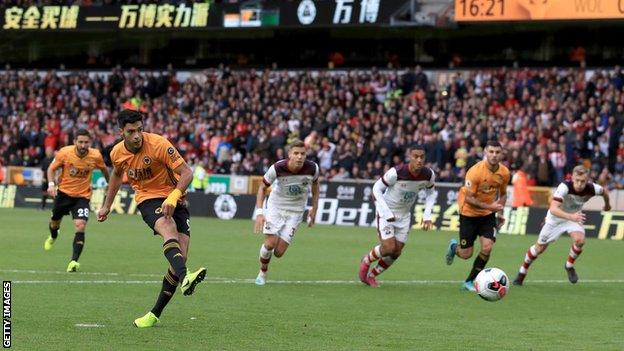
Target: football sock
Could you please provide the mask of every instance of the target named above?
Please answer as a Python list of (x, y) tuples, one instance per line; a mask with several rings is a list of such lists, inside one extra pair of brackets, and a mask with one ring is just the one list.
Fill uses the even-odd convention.
[(374, 262), (378, 260), (381, 256), (381, 245), (377, 245), (363, 258), (363, 262), (369, 265)]
[(487, 263), (489, 259), (489, 255), (484, 255), (480, 253), (479, 254), (474, 261), (472, 269), (466, 280), (466, 282), (473, 281), (481, 270), (484, 268)]
[(389, 268), (396, 260), (390, 256), (384, 256), (378, 261), (376, 266), (371, 270), (370, 274), (374, 277), (375, 277), (383, 272)]
[(519, 270), (520, 275), (521, 274), (526, 275), (529, 268), (532, 262), (537, 259), (539, 254), (535, 246), (536, 245), (533, 245), (528, 249), (523, 262)]
[(175, 292), (176, 288), (178, 284), (178, 279), (173, 272), (169, 269), (163, 278), (163, 282), (162, 287), (157, 300), (154, 306), (151, 311), (156, 317), (160, 317), (161, 314), (166, 305), (167, 305), (173, 296)]
[(571, 268), (575, 265), (574, 264), (575, 261), (582, 252), (582, 247), (579, 247), (575, 244), (573, 244), (570, 249), (568, 257), (565, 266), (567, 268)]
[(272, 256), (272, 254), (273, 250), (269, 250), (264, 246), (266, 245), (262, 244), (260, 250), (259, 258), (260, 264), (260, 268), (261, 272), (266, 273), (268, 269), (268, 265)]
[(49, 225), (50, 234), (52, 238), (52, 239), (56, 239), (58, 237), (59, 229), (60, 228), (52, 228), (51, 222)]
[(180, 249), (179, 243), (177, 239), (168, 239), (163, 245), (163, 252), (165, 256), (169, 262), (174, 271), (174, 273), (178, 278), (180, 282), (182, 282), (187, 272), (185, 261)]
[(78, 261), (84, 246), (85, 237), (85, 233), (83, 232), (76, 232), (75, 235), (73, 243), (73, 251), (72, 260), (74, 261)]

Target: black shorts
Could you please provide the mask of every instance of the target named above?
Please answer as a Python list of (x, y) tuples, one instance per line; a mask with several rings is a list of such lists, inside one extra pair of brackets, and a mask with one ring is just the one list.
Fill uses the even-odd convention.
[(468, 248), (473, 247), (474, 243), (478, 236), (481, 236), (496, 241), (496, 226), (497, 226), (495, 214), (493, 213), (489, 215), (480, 217), (472, 217), (460, 215), (460, 248)]
[[(155, 198), (142, 201), (137, 207), (141, 213), (144, 222), (154, 231), (154, 235), (158, 234), (155, 230), (155, 224), (157, 220), (163, 216), (161, 206), (165, 198)], [(176, 223), (177, 231), (190, 236), (190, 215), (187, 207), (182, 204), (178, 204), (176, 207), (172, 217)]]
[(78, 197), (72, 197), (60, 191), (58, 191), (54, 201), (54, 205), (51, 218), (53, 221), (57, 221), (67, 214), (71, 213), (74, 220), (79, 219), (88, 221), (90, 209), (90, 201), (88, 198)]

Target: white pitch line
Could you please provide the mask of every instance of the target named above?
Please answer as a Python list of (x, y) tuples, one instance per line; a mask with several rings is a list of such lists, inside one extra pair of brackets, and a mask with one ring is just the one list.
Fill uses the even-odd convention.
[[(34, 270), (30, 270), (10, 269), (0, 269), (0, 272), (11, 273), (18, 273), (41, 274), (62, 274), (66, 275), (69, 272), (63, 271), (56, 271)], [(119, 273), (97, 272), (79, 272), (75, 273), (70, 274), (89, 275), (94, 275), (119, 276)]]
[(89, 328), (98, 328), (105, 327), (105, 325), (97, 324), (87, 324), (79, 323), (74, 325), (76, 326), (74, 327)]
[[(0, 269), (0, 272), (13, 273), (41, 274), (53, 274), (66, 275), (70, 274), (74, 276), (88, 275), (99, 276), (116, 276), (121, 277), (125, 275), (132, 277), (149, 277), (162, 278), (164, 274), (144, 273), (131, 273), (127, 274), (108, 272), (75, 272), (69, 273), (65, 271), (57, 271), (35, 270), (6, 269)], [(216, 280), (229, 280), (232, 278), (216, 277), (210, 277), (207, 279)]]
[(162, 274), (155, 274), (137, 273), (131, 273), (127, 275), (129, 276), (142, 277), (161, 277), (164, 275)]
[[(145, 277), (162, 278), (164, 274), (157, 274), (149, 273), (151, 274), (141, 273), (131, 273), (127, 274), (107, 272), (75, 272), (69, 273), (65, 271), (56, 271), (34, 270), (3, 269), (0, 269), (0, 272), (15, 273), (37, 274), (41, 274), (43, 275), (48, 274), (69, 275), (79, 277), (82, 275), (105, 276), (112, 276), (121, 277), (125, 276), (134, 277)], [(228, 281), (233, 278), (219, 277), (215, 277), (211, 276), (206, 278), (207, 280), (214, 281)]]
[[(161, 283), (163, 280), (14, 280), (15, 283), (32, 284), (52, 284), (56, 283), (79, 284), (150, 284)], [(0, 269), (0, 272), (36, 274), (55, 274), (70, 275), (78, 277), (82, 275), (105, 276), (114, 276), (123, 277), (123, 274), (111, 272), (83, 272), (69, 273), (62, 271), (28, 270), (9, 269)], [(269, 280), (270, 283), (277, 284), (312, 285), (337, 285), (362, 284), (357, 280)], [(442, 284), (454, 284), (464, 282), (459, 280), (391, 280), (382, 282), (385, 284), (396, 285), (406, 284), (411, 285)], [(213, 277), (210, 276), (205, 279), (212, 284), (242, 284), (253, 283), (254, 279), (241, 278)], [(583, 283), (619, 284), (624, 283), (624, 279), (589, 279), (579, 281)], [(568, 280), (547, 279), (543, 280), (530, 280), (531, 283), (544, 284), (568, 284)], [(126, 276), (159, 277), (163, 276), (160, 274), (151, 274), (131, 273)]]
[[(18, 284), (159, 284), (163, 281), (151, 280), (14, 280), (13, 283)], [(361, 284), (361, 282), (352, 280), (271, 280), (267, 282), (271, 284), (294, 285), (352, 285)], [(390, 280), (388, 281), (383, 281), (383, 285), (429, 285), (458, 284), (464, 281), (456, 280), (408, 280), (396, 281)], [(252, 279), (230, 279), (228, 280), (219, 280), (209, 281), (210, 284), (250, 284), (255, 281)], [(581, 280), (580, 283), (599, 284), (620, 284), (624, 283), (624, 279), (595, 279), (593, 280)], [(543, 284), (569, 284), (568, 280), (531, 280), (530, 283)]]

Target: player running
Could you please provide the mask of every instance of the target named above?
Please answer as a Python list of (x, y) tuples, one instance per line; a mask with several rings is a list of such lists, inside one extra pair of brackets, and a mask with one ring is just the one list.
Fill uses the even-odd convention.
[(181, 282), (180, 289), (184, 295), (192, 295), (196, 285), (204, 279), (207, 270), (203, 267), (193, 273), (187, 273), (186, 261), (190, 239), (190, 216), (182, 196), (192, 179), (192, 170), (169, 141), (160, 135), (143, 132), (142, 114), (133, 110), (123, 110), (118, 117), (118, 123), (124, 140), (114, 146), (111, 152), (113, 170), (106, 198), (102, 207), (98, 213), (98, 221), (106, 220), (115, 197), (122, 183), (122, 176), (125, 171), (135, 192), (135, 199), (144, 221), (154, 232), (163, 238), (163, 252), (170, 265), (164, 277), (162, 288), (155, 305), (150, 312), (134, 321), (134, 325), (139, 328), (152, 327), (157, 323), (163, 310), (172, 297), (179, 282)]
[(567, 273), (569, 281), (574, 284), (579, 280), (574, 267), (575, 261), (582, 252), (585, 241), (585, 231), (583, 225), (586, 219), (585, 214), (581, 211), (584, 204), (594, 196), (602, 195), (604, 202), (603, 211), (609, 211), (611, 208), (608, 191), (599, 185), (588, 181), (589, 172), (584, 166), (580, 165), (573, 168), (572, 180), (562, 182), (556, 189), (543, 225), (536, 243), (529, 248), (517, 276), (513, 282), (514, 285), (522, 285), (532, 262), (536, 260), (540, 254), (544, 252), (549, 244), (557, 240), (564, 232), (568, 233), (573, 242), (564, 267)]
[[(75, 232), (72, 257), (67, 267), (67, 272), (76, 272), (80, 267), (79, 259), (84, 248), (85, 238), (85, 232), (90, 210), (90, 200), (92, 192), (91, 185), (92, 171), (97, 168), (101, 170), (106, 180), (109, 181), (109, 173), (101, 154), (97, 149), (91, 148), (91, 137), (88, 131), (80, 128), (76, 133), (73, 145), (64, 147), (59, 150), (46, 172), (48, 181), (47, 192), (49, 196), (55, 199), (49, 226), (50, 236), (44, 241), (44, 248), (47, 252), (52, 249), (59, 233), (60, 224), (64, 216), (71, 213), (73, 219)], [(55, 182), (57, 169), (62, 169), (58, 182)]]
[[(314, 162), (306, 160), (306, 149), (303, 141), (297, 140), (289, 144), (288, 158), (278, 161), (270, 167), (264, 176), (263, 181), (258, 190), (256, 204), (256, 216), (254, 232), (259, 233), (261, 229), (265, 235), (264, 243), (261, 245), (259, 258), (260, 264), (260, 270), (254, 283), (258, 285), (265, 285), (268, 267), (270, 260), (273, 255), (278, 258), (284, 255), (294, 236), (297, 228), (302, 221), (310, 187), (312, 194), (312, 206), (308, 214), (308, 227), (313, 226), (317, 210), (319, 194), (319, 166)], [(267, 204), (266, 209), (262, 209), (268, 186), (272, 188)]]
[(506, 193), (507, 186), (510, 180), (510, 173), (507, 167), (500, 163), (503, 157), (501, 144), (497, 141), (489, 141), (486, 145), (485, 153), (486, 159), (475, 164), (467, 172), (464, 185), (460, 190), (458, 197), (458, 202), (460, 217), (459, 244), (454, 238), (450, 241), (445, 259), (448, 265), (452, 264), (456, 255), (463, 259), (469, 259), (473, 253), (474, 242), (479, 235), (480, 238), (480, 251), (473, 264), (471, 271), (463, 284), (462, 289), (475, 291), (473, 281), (488, 262), (496, 237), (497, 229), (504, 223), (503, 210), (507, 198)]
[[(376, 277), (387, 269), (398, 259), (407, 240), (411, 222), (411, 210), (418, 196), (419, 191), (424, 189), (426, 193), (425, 207), (422, 226), (423, 230), (429, 230), (432, 226), (431, 215), (436, 196), (435, 187), (435, 174), (431, 169), (424, 167), (425, 151), (422, 146), (414, 146), (409, 152), (409, 163), (394, 167), (387, 171), (373, 186), (373, 191), (376, 207), (376, 222), (378, 236), (381, 244), (376, 246), (366, 255), (361, 259), (359, 277), (362, 282), (372, 287), (378, 287)], [(369, 272), (370, 265), (377, 260), (376, 266)]]

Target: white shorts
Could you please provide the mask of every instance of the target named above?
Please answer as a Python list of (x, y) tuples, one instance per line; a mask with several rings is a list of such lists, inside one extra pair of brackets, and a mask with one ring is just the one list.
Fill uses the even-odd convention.
[(382, 240), (386, 240), (394, 237), (397, 241), (404, 243), (407, 241), (410, 228), (411, 214), (407, 214), (396, 218), (394, 222), (388, 222), (377, 214), (376, 219), (377, 232), (380, 239)]
[(585, 233), (583, 226), (575, 222), (569, 221), (563, 221), (561, 222), (552, 224), (546, 223), (543, 226), (540, 232), (538, 239), (538, 244), (547, 244), (555, 241), (565, 232), (569, 233), (574, 232), (578, 232)]
[(298, 226), (302, 222), (303, 212), (294, 212), (272, 209), (267, 209), (265, 216), (265, 222), (263, 232), (266, 235), (277, 235), (290, 245)]

